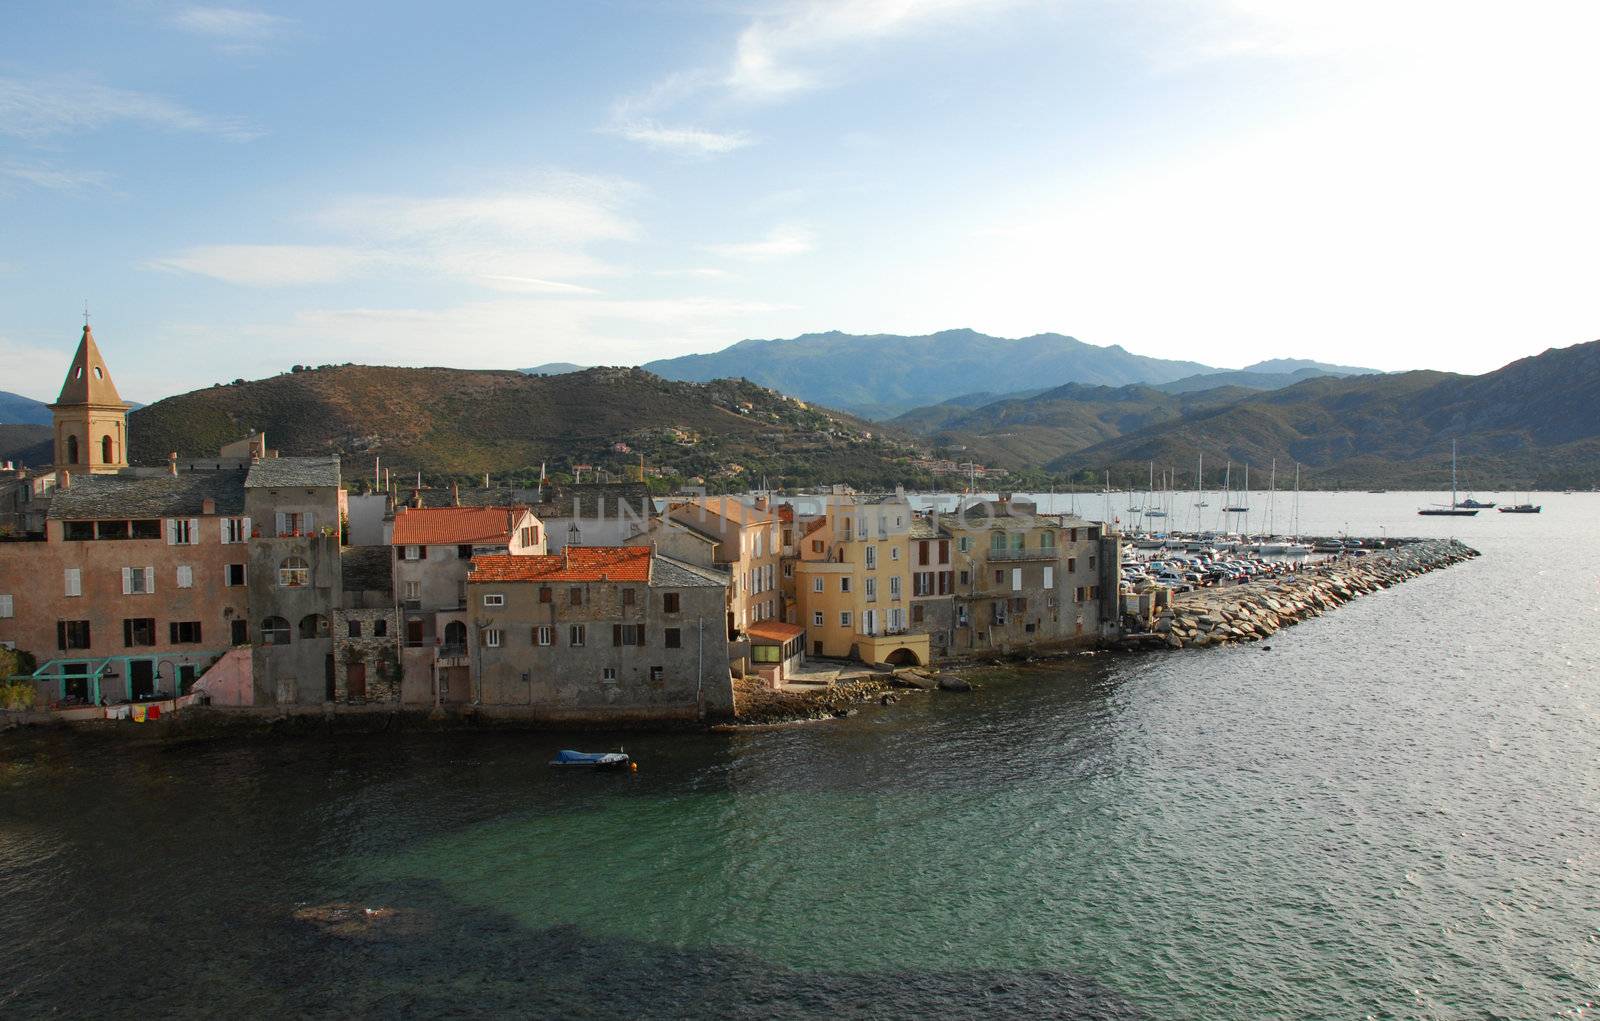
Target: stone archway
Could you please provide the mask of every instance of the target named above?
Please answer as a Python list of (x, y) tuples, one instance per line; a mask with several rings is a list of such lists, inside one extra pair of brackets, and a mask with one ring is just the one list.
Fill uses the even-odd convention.
[(909, 667), (921, 666), (922, 664), (915, 652), (905, 647), (900, 647), (889, 653), (885, 661), (888, 665), (899, 667)]

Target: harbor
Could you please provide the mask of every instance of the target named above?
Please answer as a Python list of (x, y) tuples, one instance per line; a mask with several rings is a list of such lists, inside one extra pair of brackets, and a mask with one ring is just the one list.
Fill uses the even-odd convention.
[[(1178, 593), (1159, 589), (1166, 598), (1133, 599), (1147, 627), (1127, 632), (1116, 644), (1124, 648), (1200, 648), (1221, 644), (1263, 641), (1281, 629), (1408, 580), (1480, 556), (1476, 550), (1455, 539), (1397, 539), (1375, 550), (1363, 545), (1254, 580), (1195, 588)], [(1326, 547), (1333, 541), (1320, 539), (1314, 546)]]

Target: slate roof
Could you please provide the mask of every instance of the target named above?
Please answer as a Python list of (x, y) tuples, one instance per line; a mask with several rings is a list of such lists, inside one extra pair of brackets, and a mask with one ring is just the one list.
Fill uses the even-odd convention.
[(927, 518), (920, 516), (913, 516), (908, 533), (911, 539), (933, 539), (943, 537), (949, 537), (950, 533), (941, 526), (937, 527)]
[(496, 554), (472, 557), (468, 581), (474, 583), (525, 582), (646, 582), (650, 580), (652, 548), (643, 547), (568, 547), (560, 554), (527, 556)]
[(396, 511), (391, 542), (395, 545), (445, 545), (484, 542), (507, 543), (516, 520), (525, 508), (513, 507), (444, 507), (440, 508), (403, 508)]
[(677, 588), (704, 587), (727, 587), (729, 580), (728, 574), (695, 565), (656, 553), (649, 583), (655, 586)]
[(341, 483), (339, 458), (331, 456), (325, 457), (285, 457), (261, 459), (250, 466), (244, 485), (249, 488), (338, 487)]
[(139, 477), (124, 475), (74, 475), (69, 488), (53, 490), (48, 515), (52, 519), (119, 519), (195, 516), (203, 514), (203, 499), (210, 498), (215, 501), (215, 515), (242, 515), (245, 506), (243, 473), (236, 470)]
[(361, 591), (392, 592), (392, 549), (388, 546), (361, 546), (343, 548), (340, 560), (343, 591), (347, 593)]

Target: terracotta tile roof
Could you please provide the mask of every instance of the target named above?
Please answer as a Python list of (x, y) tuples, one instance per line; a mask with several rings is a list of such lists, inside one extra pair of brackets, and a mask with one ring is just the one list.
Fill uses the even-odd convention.
[(396, 512), (391, 543), (395, 545), (447, 545), (477, 542), (508, 542), (517, 515), (523, 508), (509, 507), (453, 507), (431, 508), (406, 508)]
[(652, 548), (644, 547), (568, 547), (560, 554), (529, 556), (498, 554), (474, 557), (468, 580), (473, 583), (527, 582), (588, 582), (599, 581), (648, 583), (650, 576)]
[(749, 625), (744, 629), (747, 635), (753, 638), (782, 642), (786, 642), (794, 638), (802, 636), (806, 633), (806, 629), (801, 626), (774, 620), (766, 620)]

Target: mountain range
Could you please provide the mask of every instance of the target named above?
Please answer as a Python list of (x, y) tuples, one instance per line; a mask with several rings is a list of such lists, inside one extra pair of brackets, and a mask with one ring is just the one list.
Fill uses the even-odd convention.
[(1107, 388), (1060, 387), (1032, 396), (958, 409), (923, 409), (895, 420), (899, 425), (926, 436), (936, 447), (961, 449), (962, 456), (1016, 469), (1041, 469), (1055, 475), (1099, 476), (1104, 470), (1145, 479), (1148, 464), (1189, 472), (1202, 452), (1209, 463), (1304, 464), (1317, 486), (1439, 487), (1447, 482), (1450, 440), (1459, 443), (1463, 471), (1481, 486), (1589, 486), (1600, 473), (1600, 340), (1527, 357), (1479, 377), (1423, 370), (1383, 375), (1318, 376), (1270, 392), (1231, 387), (1173, 394), (1142, 386)]
[(917, 407), (970, 393), (976, 389), (1005, 393), (1070, 382), (1118, 386), (1133, 383), (1162, 383), (1217, 370), (1196, 362), (1167, 360), (1133, 354), (1118, 346), (1100, 347), (1052, 332), (1016, 339), (994, 337), (965, 328), (920, 336), (847, 334), (835, 331), (779, 340), (745, 340), (715, 353), (688, 355), (646, 363), (642, 368), (669, 379), (693, 381), (738, 377), (869, 418), (885, 419)]
[(52, 413), (44, 402), (13, 393), (0, 391), (0, 424), (15, 424), (48, 425), (52, 424)]

